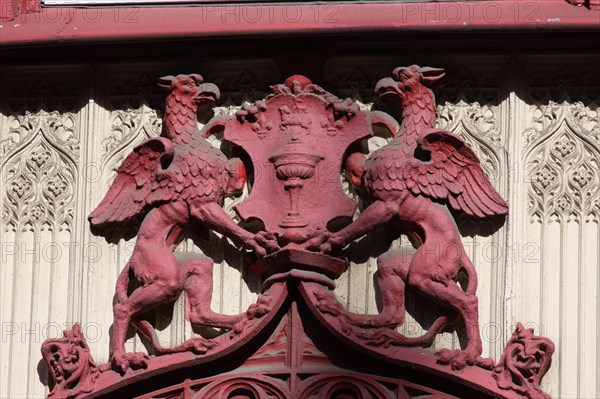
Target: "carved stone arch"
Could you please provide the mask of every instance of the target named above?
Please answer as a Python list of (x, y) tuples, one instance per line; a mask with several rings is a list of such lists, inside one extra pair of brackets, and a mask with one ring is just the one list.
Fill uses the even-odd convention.
[(157, 85), (157, 79), (172, 69), (172, 65), (168, 64), (157, 70), (140, 72), (137, 65), (129, 65), (118, 70), (104, 71), (100, 73), (99, 79), (102, 83), (97, 93), (98, 99), (108, 113), (107, 118), (108, 122), (103, 133), (99, 135), (101, 141), (102, 153), (100, 159), (107, 167), (116, 167), (120, 160), (118, 156), (124, 157), (122, 152), (130, 150), (133, 142), (138, 143), (149, 138), (160, 134), (162, 122), (162, 104), (163, 100), (162, 91)]
[(120, 160), (115, 160), (116, 156), (124, 151), (129, 150), (133, 142), (138, 143), (160, 134), (161, 124), (160, 118), (157, 116), (156, 111), (144, 104), (134, 110), (118, 109), (111, 112), (109, 121), (110, 125), (110, 133), (103, 141), (103, 162), (109, 165), (115, 164)]
[(135, 110), (116, 110), (110, 113), (110, 133), (103, 141), (102, 170), (102, 181), (107, 187), (115, 176), (116, 170), (125, 158), (132, 148), (148, 139), (159, 135), (161, 123), (154, 110), (142, 103), (141, 107)]
[(103, 175), (111, 178), (116, 168), (133, 146), (160, 134), (162, 122), (158, 111), (161, 97), (156, 82), (156, 76), (151, 76), (147, 73), (137, 74), (137, 75), (130, 79), (112, 78), (104, 77), (106, 86), (102, 94), (103, 100), (109, 113), (107, 129), (102, 138), (102, 151)]

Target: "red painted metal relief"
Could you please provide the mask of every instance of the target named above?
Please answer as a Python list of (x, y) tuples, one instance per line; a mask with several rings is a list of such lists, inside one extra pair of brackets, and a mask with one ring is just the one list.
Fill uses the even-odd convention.
[[(493, 367), (492, 359), (481, 359), (482, 345), (479, 333), (477, 299), (475, 293), (477, 286), (476, 272), (464, 249), (452, 212), (461, 212), (481, 218), (507, 214), (507, 205), (491, 185), (480, 166), (478, 158), (463, 140), (449, 131), (435, 129), (435, 101), (432, 91), (427, 87), (444, 75), (442, 70), (412, 66), (394, 70), (394, 76), (380, 81), (376, 87), (377, 94), (384, 99), (400, 101), (403, 111), (402, 124), (396, 136), (390, 143), (376, 151), (368, 159), (351, 164), (352, 175), (362, 176), (361, 184), (371, 204), (351, 225), (331, 235), (320, 249), (327, 252), (346, 245), (383, 223), (392, 222), (403, 232), (411, 236), (418, 244), (418, 249), (410, 255), (394, 249), (378, 258), (378, 276), (383, 306), (382, 312), (376, 316), (349, 314), (329, 295), (318, 293), (318, 308), (337, 317), (341, 317), (350, 325), (370, 329), (401, 325), (404, 320), (404, 290), (408, 288), (452, 310), (465, 324), (467, 335), (467, 345), (463, 350), (455, 351), (443, 350), (438, 353), (440, 363), (449, 364), (456, 370), (475, 364), (487, 368)], [(433, 325), (429, 333), (419, 339), (407, 338), (387, 329), (375, 334), (376, 342), (397, 345), (430, 345), (436, 333), (450, 322), (448, 315), (442, 315)], [(460, 271), (465, 271), (468, 281), (464, 290), (455, 283)]]
[[(202, 398), (456, 398), (460, 397), (545, 398), (539, 386), (554, 350), (552, 343), (519, 325), (498, 365), (491, 359), (483, 358), (476, 293), (478, 276), (462, 244), (454, 216), (462, 214), (475, 219), (503, 218), (509, 209), (488, 180), (474, 152), (461, 138), (451, 132), (435, 128), (436, 106), (431, 86), (444, 76), (444, 70), (414, 66), (394, 69), (393, 76), (381, 80), (374, 91), (384, 101), (398, 101), (403, 111), (401, 124), (387, 113), (362, 111), (351, 99), (340, 99), (303, 76), (293, 75), (262, 100), (243, 105), (233, 117), (215, 117), (198, 130), (196, 113), (216, 103), (220, 90), (196, 74), (163, 77), (159, 84), (167, 91), (162, 136), (138, 145), (123, 162), (105, 198), (89, 217), (92, 232), (111, 241), (137, 234), (136, 248), (117, 281), (109, 363), (96, 367), (78, 327), (64, 334), (66, 338), (44, 342), (42, 352), (56, 383), (49, 396), (65, 398), (85, 397)], [(211, 310), (213, 261), (207, 257), (175, 250), (187, 233), (204, 236), (214, 230), (248, 250), (248, 268), (262, 278), (262, 293), (242, 315), (223, 315)], [(382, 308), (379, 314), (358, 314), (347, 311), (334, 294), (335, 281), (350, 265), (340, 252), (345, 246), (380, 226), (408, 236), (416, 249), (411, 251), (389, 250), (377, 258), (377, 276)], [(195, 337), (175, 347), (162, 347), (153, 324), (143, 317), (146, 312), (176, 299), (185, 294), (188, 320), (192, 325), (219, 328), (224, 333), (214, 338)], [(405, 337), (395, 329), (404, 323), (407, 289), (446, 308), (422, 337)], [(459, 323), (466, 328), (466, 345), (460, 350), (430, 351), (414, 347), (428, 347), (445, 326)], [(372, 125), (385, 126), (394, 139), (367, 157), (360, 150), (364, 141), (373, 135)], [(125, 349), (126, 331), (131, 325), (151, 342), (149, 353), (130, 353)], [(225, 196), (239, 194), (248, 182), (251, 193), (234, 208), (248, 230), (235, 223), (222, 208)], [(354, 221), (357, 203), (342, 190), (342, 169), (368, 205)], [(224, 141), (243, 156), (232, 159), (205, 139), (218, 130), (224, 130)], [(462, 274), (467, 278), (463, 287), (456, 283)]]
[(41, 349), (42, 355), (49, 367), (53, 382), (53, 386), (48, 396), (54, 398), (73, 398), (92, 391), (96, 380), (100, 372), (93, 359), (79, 325), (75, 324), (71, 330), (64, 330), (64, 338), (50, 339), (44, 342)]
[(498, 364), (494, 369), (494, 377), (498, 382), (498, 386), (503, 389), (512, 390), (521, 393), (530, 399), (551, 398), (540, 389), (540, 381), (547, 372), (550, 366), (551, 361), (551, 357), (555, 349), (554, 344), (548, 339), (544, 337), (535, 336), (533, 328), (525, 329), (521, 323), (518, 323), (515, 331), (508, 342), (505, 350)]

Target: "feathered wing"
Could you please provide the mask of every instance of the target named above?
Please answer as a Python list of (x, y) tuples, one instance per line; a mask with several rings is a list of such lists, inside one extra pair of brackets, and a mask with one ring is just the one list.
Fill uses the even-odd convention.
[(426, 161), (415, 159), (407, 163), (403, 169), (404, 181), (408, 190), (415, 194), (423, 194), (429, 197), (445, 201), (452, 209), (483, 218), (498, 215), (505, 215), (509, 211), (506, 201), (499, 195), (486, 176), (480, 165), (479, 159), (469, 146), (458, 136), (448, 131), (436, 129), (432, 129), (421, 134), (417, 141), (417, 153), (429, 155), (430, 159)]
[(136, 217), (145, 211), (147, 206), (151, 204), (148, 199), (153, 196), (155, 201), (157, 196), (151, 194), (166, 184), (157, 178), (158, 171), (163, 170), (161, 162), (172, 159), (174, 154), (173, 144), (168, 138), (159, 137), (151, 139), (135, 148), (123, 162), (117, 171), (117, 175), (104, 198), (94, 211), (88, 217), (94, 234), (107, 235), (112, 228)]

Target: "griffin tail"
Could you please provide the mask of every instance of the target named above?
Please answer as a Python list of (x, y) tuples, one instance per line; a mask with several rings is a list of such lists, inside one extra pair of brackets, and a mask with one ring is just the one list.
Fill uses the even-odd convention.
[(121, 272), (117, 280), (115, 293), (119, 303), (125, 303), (128, 297), (127, 293), (127, 289), (129, 284), (129, 278), (130, 268), (128, 264)]
[(476, 271), (474, 266), (466, 253), (463, 248), (463, 253), (461, 259), (461, 264), (466, 273), (468, 280), (467, 286), (465, 292), (468, 295), (475, 295), (477, 289), (478, 283), (478, 279)]

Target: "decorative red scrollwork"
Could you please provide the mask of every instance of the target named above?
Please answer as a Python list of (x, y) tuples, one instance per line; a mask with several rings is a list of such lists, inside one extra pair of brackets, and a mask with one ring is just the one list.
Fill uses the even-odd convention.
[(91, 392), (98, 377), (100, 372), (95, 363), (85, 339), (81, 331), (79, 324), (75, 324), (71, 330), (65, 330), (62, 338), (54, 339), (50, 339), (44, 342), (41, 349), (42, 355), (49, 367), (54, 383), (53, 387), (48, 395), (54, 399), (67, 399), (74, 398), (82, 394)]
[(505, 350), (498, 364), (494, 369), (494, 376), (500, 388), (518, 392), (530, 399), (550, 399), (550, 396), (546, 394), (541, 390), (540, 385), (541, 380), (548, 370), (551, 362), (551, 357), (555, 349), (554, 344), (547, 338), (534, 335), (534, 330), (531, 328), (525, 329), (521, 323), (518, 323), (515, 331), (508, 342)]

